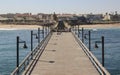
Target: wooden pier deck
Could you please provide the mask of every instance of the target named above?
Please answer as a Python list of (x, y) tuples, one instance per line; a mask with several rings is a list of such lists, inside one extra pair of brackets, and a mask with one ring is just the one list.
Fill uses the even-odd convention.
[(32, 71), (30, 75), (100, 75), (99, 73), (94, 66), (88, 57), (84, 52), (75, 39), (71, 32), (63, 32), (59, 35), (58, 36), (56, 32), (54, 32), (44, 51), (42, 55), (39, 59)]

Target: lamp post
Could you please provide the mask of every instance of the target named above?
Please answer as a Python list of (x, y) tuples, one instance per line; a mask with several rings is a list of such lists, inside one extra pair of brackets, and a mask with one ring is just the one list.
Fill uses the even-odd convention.
[(82, 41), (84, 44), (84, 28), (82, 26)]
[(73, 26), (73, 30), (75, 34), (75, 26)]
[(48, 26), (48, 34), (50, 31), (50, 26)]
[(31, 52), (33, 49), (33, 35), (37, 37), (35, 38), (38, 39), (40, 38), (36, 35), (38, 34), (33, 33), (33, 31), (31, 31)]
[(75, 27), (75, 34), (77, 34), (76, 24)]
[(40, 43), (40, 28), (38, 28), (38, 43)]
[(91, 49), (91, 31), (89, 31), (88, 35), (89, 33), (89, 52)]
[(73, 31), (73, 26), (71, 26), (71, 30)]
[(95, 41), (95, 48), (99, 48), (97, 44), (97, 43), (101, 43), (102, 45), (102, 66), (104, 66), (104, 36), (102, 36), (101, 39), (101, 41)]
[(85, 34), (84, 38), (87, 39), (86, 35), (90, 36), (89, 37), (89, 52), (91, 49), (91, 31), (89, 29), (88, 34)]
[(79, 37), (79, 24), (78, 26), (78, 39)]
[(19, 43), (24, 43), (23, 49), (24, 47), (25, 49), (28, 48), (26, 44), (26, 41), (20, 41), (19, 35), (18, 37), (17, 35), (16, 44), (16, 51), (17, 59), (16, 57), (17, 62), (16, 60), (16, 65), (18, 68), (18, 75), (19, 73)]
[(43, 40), (44, 38), (44, 25), (42, 30)]
[(46, 26), (46, 34), (48, 34), (48, 26)]
[(74, 32), (76, 35), (76, 27), (74, 25)]
[(45, 35), (46, 37), (47, 33), (47, 25), (45, 28), (45, 33), (46, 31)]

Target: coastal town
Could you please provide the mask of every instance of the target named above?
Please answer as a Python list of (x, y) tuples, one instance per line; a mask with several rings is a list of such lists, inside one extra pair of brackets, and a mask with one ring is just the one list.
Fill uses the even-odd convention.
[(55, 23), (55, 17), (54, 19), (55, 15), (57, 17), (57, 21), (63, 20), (68, 22), (70, 24), (104, 24), (115, 23), (119, 23), (120, 21), (120, 14), (115, 11), (114, 13), (110, 13), (98, 14), (92, 14), (94, 13), (86, 14), (70, 14), (66, 13), (58, 14), (54, 12), (55, 13), (50, 14), (40, 13), (36, 14), (28, 13), (14, 13), (16, 14), (12, 13), (4, 14), (0, 14), (0, 23), (5, 24), (13, 24), (18, 25), (16, 24), (23, 25), (40, 25)]

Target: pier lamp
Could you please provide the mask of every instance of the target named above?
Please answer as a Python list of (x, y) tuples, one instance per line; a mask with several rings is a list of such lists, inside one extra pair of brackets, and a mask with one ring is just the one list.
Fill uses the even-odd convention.
[[(16, 61), (17, 59), (16, 64), (19, 69), (19, 43), (24, 43), (23, 47), (24, 49), (28, 48), (26, 44), (26, 41), (20, 41), (19, 35), (18, 37), (17, 35), (17, 39), (16, 42), (17, 40), (16, 45), (17, 46), (16, 49), (17, 51), (16, 52), (17, 56)], [(19, 70), (18, 68), (18, 72), (19, 74)]]
[(87, 34), (89, 36), (88, 40), (89, 38), (89, 52), (91, 49), (91, 31), (89, 29), (88, 33), (84, 34), (84, 38), (87, 39)]
[(39, 35), (36, 34), (38, 33), (33, 33), (33, 31), (31, 31), (31, 52), (33, 49), (33, 37), (34, 35), (36, 39), (39, 39)]
[(87, 35), (89, 34), (84, 34), (84, 39), (87, 39)]
[(101, 41), (95, 41), (95, 48), (99, 48), (98, 43), (101, 43), (102, 45), (102, 66), (104, 66), (104, 36), (102, 36), (101, 39)]

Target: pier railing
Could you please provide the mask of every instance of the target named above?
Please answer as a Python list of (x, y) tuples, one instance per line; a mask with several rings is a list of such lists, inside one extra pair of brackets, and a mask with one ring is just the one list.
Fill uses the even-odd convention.
[(82, 48), (83, 50), (89, 58), (92, 63), (100, 74), (101, 75), (110, 75), (110, 74), (102, 65), (97, 59), (89, 50), (81, 40), (75, 35), (73, 31), (72, 32), (72, 33), (78, 43)]
[[(27, 75), (25, 74), (29, 72), (30, 73), (33, 68), (38, 60), (37, 59), (38, 57), (39, 59), (42, 53), (43, 53), (44, 49), (46, 46), (50, 38), (51, 38), (52, 32), (49, 32), (45, 38), (33, 49), (34, 50), (30, 52), (21, 63), (19, 66), (20, 67), (15, 68), (15, 70), (10, 74), (13, 75)], [(28, 73), (28, 75), (29, 75), (29, 74)]]

